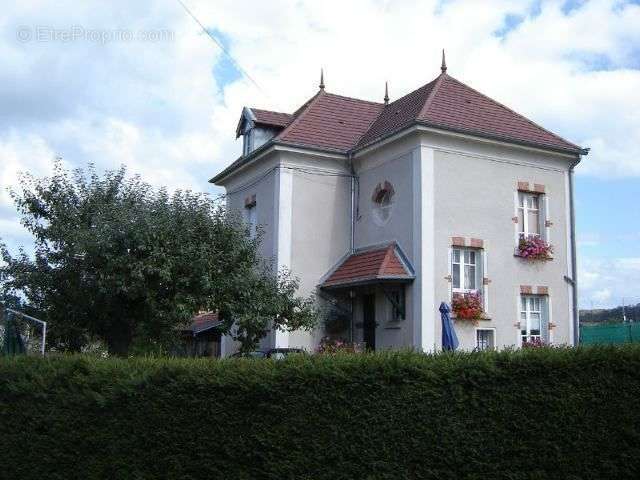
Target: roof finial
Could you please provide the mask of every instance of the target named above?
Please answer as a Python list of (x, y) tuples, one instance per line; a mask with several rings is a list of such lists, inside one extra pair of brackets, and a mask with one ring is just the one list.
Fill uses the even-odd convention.
[(385, 90), (384, 103), (387, 104), (389, 103), (388, 84), (388, 83), (389, 82), (385, 81)]
[(321, 68), (321, 72), (319, 88), (322, 90), (326, 89), (325, 88), (324, 79), (323, 71), (323, 68)]
[(442, 73), (445, 73), (447, 69), (445, 58), (445, 51), (443, 48), (442, 53), (442, 60), (441, 69)]

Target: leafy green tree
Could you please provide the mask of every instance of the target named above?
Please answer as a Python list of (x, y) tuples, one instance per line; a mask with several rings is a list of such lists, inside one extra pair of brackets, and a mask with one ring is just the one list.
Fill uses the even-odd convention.
[(205, 195), (188, 191), (178, 191), (171, 195), (165, 189), (155, 190), (138, 176), (127, 177), (125, 167), (99, 175), (94, 167), (68, 171), (57, 161), (53, 175), (45, 179), (23, 174), (20, 190), (12, 192), (22, 223), (33, 236), (35, 244), (34, 256), (22, 250), (15, 257), (0, 243), (0, 288), (4, 295), (16, 295), (24, 299), (31, 310), (50, 323), (49, 343), (62, 350), (78, 351), (93, 338), (103, 339), (112, 354), (126, 354), (135, 345), (169, 347), (178, 337), (177, 331), (199, 310), (219, 311), (224, 322), (224, 330), (249, 349), (272, 328), (286, 329), (311, 328), (315, 323), (313, 300), (296, 297), (297, 281), (287, 271), (275, 276), (272, 269), (262, 264), (258, 254), (259, 239), (251, 240), (243, 222)]

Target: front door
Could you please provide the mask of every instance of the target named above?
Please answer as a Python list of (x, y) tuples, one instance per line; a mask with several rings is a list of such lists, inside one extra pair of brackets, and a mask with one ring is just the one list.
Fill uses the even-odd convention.
[(363, 295), (363, 339), (367, 350), (375, 350), (375, 335), (376, 331), (375, 312), (375, 295), (371, 294)]

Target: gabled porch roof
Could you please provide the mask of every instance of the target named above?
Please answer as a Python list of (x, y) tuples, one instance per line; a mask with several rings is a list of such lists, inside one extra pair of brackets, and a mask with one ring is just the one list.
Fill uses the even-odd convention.
[(332, 289), (350, 287), (359, 285), (392, 282), (412, 282), (416, 275), (413, 268), (406, 256), (397, 243), (391, 243), (358, 249), (353, 253), (345, 256), (326, 276), (320, 287), (326, 289)]

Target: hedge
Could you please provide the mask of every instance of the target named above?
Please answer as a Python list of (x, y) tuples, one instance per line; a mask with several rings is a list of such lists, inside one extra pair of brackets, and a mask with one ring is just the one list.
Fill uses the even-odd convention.
[(411, 352), (361, 355), (309, 356), (278, 361), (265, 360), (95, 359), (84, 356), (0, 359), (0, 479), (150, 479), (154, 478), (261, 479), (476, 479), (484, 478), (529, 479), (638, 478), (640, 467), (640, 346), (626, 346), (468, 354), (423, 355)]

